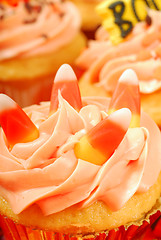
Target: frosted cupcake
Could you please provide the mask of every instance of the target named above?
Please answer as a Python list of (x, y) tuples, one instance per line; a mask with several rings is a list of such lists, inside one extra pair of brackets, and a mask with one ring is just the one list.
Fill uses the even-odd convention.
[(123, 42), (117, 45), (113, 45), (109, 39), (107, 31), (100, 27), (96, 34), (96, 39), (89, 42), (88, 48), (83, 51), (83, 52), (77, 60), (78, 65), (85, 73), (80, 82), (80, 88), (83, 95), (102, 95), (111, 96), (111, 95), (115, 88), (118, 80), (122, 73), (128, 68), (130, 68), (134, 70), (138, 76), (141, 94), (141, 100), (143, 109), (161, 126), (161, 109), (159, 104), (161, 96), (161, 80), (160, 75), (161, 67), (161, 43), (160, 32), (161, 24), (160, 26), (161, 12), (152, 10), (150, 10), (146, 21), (142, 22), (136, 24), (131, 33), (127, 36)]
[[(161, 138), (160, 132), (157, 126), (140, 108), (140, 99), (138, 81), (135, 73), (131, 70), (125, 71), (119, 80), (116, 90), (111, 99), (104, 97), (93, 97), (81, 98), (75, 74), (69, 65), (63, 65), (57, 72), (54, 82), (50, 102), (44, 102), (39, 105), (33, 105), (22, 110), (14, 101), (5, 95), (0, 94), (0, 123), (2, 127), (0, 131), (0, 214), (0, 222), (6, 239), (32, 240), (37, 239), (85, 239), (134, 239), (134, 237), (142, 235), (153, 234), (154, 239), (159, 236), (160, 216), (160, 207), (161, 177), (160, 173), (161, 165), (161, 154), (160, 150)], [(155, 228), (150, 226), (155, 223)]]
[(71, 2), (58, 0), (54, 0), (50, 1), (20, 1), (17, 6), (11, 6), (4, 2), (0, 3), (0, 30), (1, 34), (0, 41), (0, 92), (8, 94), (11, 97), (22, 106), (25, 106), (37, 103), (42, 100), (47, 100), (50, 94), (53, 77), (61, 64), (66, 63), (73, 64), (74, 59), (78, 56), (80, 52), (85, 45), (85, 38), (80, 31), (81, 20), (78, 9)]

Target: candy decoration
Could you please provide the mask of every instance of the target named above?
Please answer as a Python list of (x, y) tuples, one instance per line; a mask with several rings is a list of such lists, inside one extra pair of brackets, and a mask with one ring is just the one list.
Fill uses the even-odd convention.
[(137, 77), (134, 71), (130, 69), (128, 69), (123, 73), (118, 81), (117, 85), (111, 99), (109, 106), (109, 114), (117, 110), (125, 107), (130, 109), (132, 113), (132, 117), (130, 125), (130, 127), (135, 127), (140, 126), (140, 99), (139, 82)]
[(102, 17), (103, 20), (102, 25), (103, 25), (105, 29), (107, 29), (110, 35), (110, 38), (113, 44), (117, 44), (121, 42), (130, 33), (137, 22), (142, 21), (147, 19), (147, 8), (151, 8), (157, 10), (161, 10), (161, 1), (159, 0), (150, 0), (146, 1), (142, 0), (132, 0), (134, 1), (128, 0), (122, 0), (118, 1), (114, 0), (104, 0), (99, 6), (98, 4), (97, 10), (98, 14)]
[(97, 165), (101, 165), (108, 160), (120, 143), (124, 137), (128, 129), (130, 123), (131, 117), (131, 113), (129, 109), (123, 108), (113, 113), (101, 121), (86, 134), (80, 140), (75, 146), (74, 150), (77, 158), (79, 158)]
[(72, 68), (67, 64), (63, 64), (59, 69), (55, 77), (52, 89), (51, 97), (50, 102), (50, 113), (51, 113), (57, 110), (58, 106), (58, 91), (60, 90), (62, 97), (75, 109), (79, 111), (81, 109), (82, 105), (80, 92), (78, 84), (77, 78)]
[(10, 98), (6, 95), (4, 94), (0, 94), (0, 124), (2, 127), (7, 139), (9, 144), (11, 147), (15, 144), (18, 143), (29, 142), (35, 140), (39, 135), (38, 129), (36, 127), (30, 119), (17, 103), (16, 103)]

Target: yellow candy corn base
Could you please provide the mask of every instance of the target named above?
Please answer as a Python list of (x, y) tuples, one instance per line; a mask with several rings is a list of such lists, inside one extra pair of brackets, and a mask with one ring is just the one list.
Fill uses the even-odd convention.
[(78, 8), (82, 17), (82, 29), (85, 31), (94, 31), (97, 27), (97, 26), (101, 24), (101, 17), (97, 14), (95, 9), (98, 4), (98, 1), (92, 0), (94, 1), (78, 0), (71, 0)]
[[(159, 90), (155, 92), (150, 94), (141, 94), (141, 106), (144, 111), (156, 122), (159, 127), (161, 127), (161, 109), (160, 105), (161, 99), (161, 90)], [(94, 83), (90, 83), (90, 82), (87, 78), (83, 76), (80, 80), (79, 83), (79, 85), (82, 97), (83, 96), (106, 96), (111, 97), (110, 93), (106, 92), (104, 88), (103, 90), (103, 87), (98, 86)]]
[(32, 57), (24, 59), (20, 59), (16, 58), (11, 60), (0, 62), (0, 92), (6, 94), (12, 98), (22, 107), (30, 105), (35, 103), (39, 103), (40, 101), (49, 100), (51, 92), (51, 88), (54, 78), (54, 76), (59, 67), (64, 63), (68, 63), (72, 65), (75, 59), (79, 54), (81, 50), (85, 47), (86, 43), (86, 37), (81, 33), (76, 36), (76, 37), (71, 43), (56, 52), (41, 56), (37, 57)]
[(102, 237), (113, 234), (119, 230), (124, 233), (129, 231), (134, 230), (132, 226), (136, 225), (140, 227), (144, 226), (144, 220), (150, 222), (149, 217), (157, 212), (161, 209), (160, 199), (161, 185), (161, 173), (157, 181), (146, 193), (136, 194), (129, 200), (123, 208), (116, 212), (111, 212), (105, 204), (99, 201), (86, 208), (78, 209), (76, 205), (58, 213), (50, 215), (45, 217), (36, 205), (31, 206), (18, 215), (14, 214), (9, 205), (1, 196), (0, 199), (0, 224), (6, 236), (6, 240), (21, 240), (58, 239), (66, 240), (74, 237), (75, 240), (84, 238), (85, 239), (90, 238), (98, 240), (99, 233), (103, 233)]

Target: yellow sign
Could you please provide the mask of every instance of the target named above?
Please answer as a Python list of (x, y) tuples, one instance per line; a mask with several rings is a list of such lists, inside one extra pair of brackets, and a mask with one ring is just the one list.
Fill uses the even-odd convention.
[(161, 10), (161, 0), (122, 0), (118, 1), (114, 0), (106, 0), (102, 2), (102, 3), (98, 5), (96, 9), (98, 13), (102, 18), (103, 20), (102, 25), (108, 30), (112, 43), (117, 44), (123, 40), (132, 30), (134, 26), (137, 22), (145, 20), (147, 16), (147, 9), (149, 8), (157, 10)]

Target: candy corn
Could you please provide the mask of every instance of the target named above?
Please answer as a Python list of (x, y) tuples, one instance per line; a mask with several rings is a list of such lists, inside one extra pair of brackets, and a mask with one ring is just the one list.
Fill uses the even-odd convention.
[(0, 94), (0, 124), (5, 134), (9, 144), (12, 147), (14, 144), (19, 143), (32, 141), (39, 137), (39, 131), (30, 119), (17, 103), (15, 103), (12, 99), (7, 96), (3, 94)]
[(131, 119), (131, 114), (130, 110), (126, 108), (123, 108), (113, 113), (104, 119), (89, 131), (86, 135), (82, 137), (78, 143), (76, 144), (74, 149), (76, 157), (92, 163), (97, 165), (101, 165), (108, 160), (120, 143), (124, 137), (128, 129)]
[(51, 113), (57, 110), (58, 106), (58, 90), (60, 90), (62, 97), (75, 109), (79, 111), (81, 109), (82, 105), (79, 87), (78, 84), (77, 78), (72, 68), (67, 64), (63, 64), (58, 70), (54, 80), (51, 96), (50, 103), (50, 113)]
[(134, 71), (130, 69), (128, 69), (123, 73), (118, 81), (118, 83), (112, 96), (109, 107), (109, 114), (117, 110), (125, 107), (130, 109), (132, 113), (132, 117), (130, 125), (130, 127), (135, 127), (140, 126), (140, 99), (139, 82), (137, 77)]

